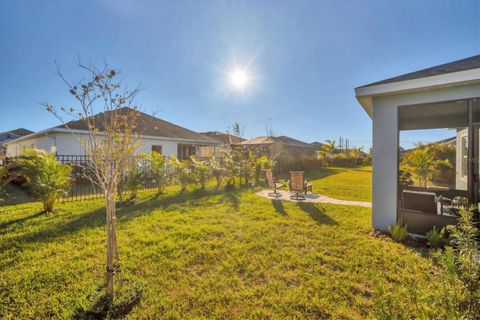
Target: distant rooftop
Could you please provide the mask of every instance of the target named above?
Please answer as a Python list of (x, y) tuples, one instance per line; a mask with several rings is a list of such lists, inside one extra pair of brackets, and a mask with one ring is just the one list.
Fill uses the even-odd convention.
[(208, 132), (203, 132), (199, 133), (201, 134), (222, 142), (225, 144), (237, 144), (242, 142), (246, 140), (246, 139), (233, 135), (230, 134), (217, 131), (210, 131)]
[(243, 142), (240, 144), (245, 145), (257, 145), (274, 144), (278, 144), (297, 147), (309, 148), (313, 149), (313, 146), (305, 142), (286, 136), (279, 136), (275, 137), (271, 136), (261, 136)]
[(480, 55), (476, 55), (471, 57), (436, 66), (421, 70), (386, 79), (359, 87), (360, 88), (402, 81), (428, 77), (433, 76), (455, 72), (458, 72), (467, 70), (480, 68)]

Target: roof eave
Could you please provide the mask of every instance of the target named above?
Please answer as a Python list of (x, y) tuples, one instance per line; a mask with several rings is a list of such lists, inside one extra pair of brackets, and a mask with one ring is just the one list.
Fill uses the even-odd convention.
[[(71, 133), (84, 134), (89, 133), (85, 130), (74, 129), (62, 128), (55, 127), (36, 132), (7, 142), (10, 143), (15, 143), (30, 139), (38, 136), (47, 135), (50, 133)], [(223, 143), (216, 140), (210, 139), (206, 140), (198, 139), (191, 139), (171, 137), (153, 136), (145, 135), (141, 135), (140, 138), (174, 141), (189, 143), (195, 144), (214, 145), (219, 145)], [(103, 134), (100, 131), (99, 134)]]
[(476, 68), (463, 71), (444, 74), (407, 80), (368, 86), (364, 86), (355, 88), (356, 98), (371, 118), (373, 114), (372, 98), (376, 96), (381, 96), (402, 93), (428, 90), (436, 88), (453, 86), (476, 82), (480, 82), (480, 68)]

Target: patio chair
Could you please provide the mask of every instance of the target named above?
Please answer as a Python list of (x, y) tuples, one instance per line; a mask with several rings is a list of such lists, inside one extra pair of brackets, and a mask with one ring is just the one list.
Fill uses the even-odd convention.
[(430, 192), (410, 190), (402, 190), (402, 208), (405, 210), (415, 211), (432, 214), (443, 215), (445, 203), (450, 203), (451, 207), (451, 200), (441, 195), (437, 196), (434, 192)]
[(307, 191), (310, 190), (311, 192), (311, 184), (308, 183), (304, 178), (304, 171), (290, 171), (290, 186), (291, 198), (297, 200), (306, 198)]
[(272, 170), (266, 170), (266, 177), (267, 185), (271, 188), (273, 189), (275, 195), (278, 196), (281, 194), (278, 191), (279, 188), (285, 187), (285, 183), (282, 181), (278, 180), (273, 177), (273, 173)]

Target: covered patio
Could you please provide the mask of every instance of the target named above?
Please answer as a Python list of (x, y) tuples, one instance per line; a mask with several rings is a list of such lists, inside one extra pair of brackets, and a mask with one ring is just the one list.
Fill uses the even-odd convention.
[(435, 226), (439, 228), (456, 223), (459, 209), (468, 206), (478, 207), (480, 201), (479, 196), (480, 104), (480, 55), (392, 78), (356, 88), (356, 98), (373, 121), (373, 170), (372, 223), (374, 228), (387, 231), (388, 224), (394, 224), (400, 219), (407, 224), (409, 233), (424, 235)]

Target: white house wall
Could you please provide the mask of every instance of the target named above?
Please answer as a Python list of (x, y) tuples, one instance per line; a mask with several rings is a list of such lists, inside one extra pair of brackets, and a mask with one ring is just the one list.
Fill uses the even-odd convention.
[(398, 106), (446, 101), (472, 98), (480, 96), (480, 83), (418, 92), (374, 97), (372, 102), (373, 107), (373, 179), (372, 224), (374, 228), (386, 231), (389, 223), (396, 224), (397, 210), (397, 190), (398, 148)]
[[(78, 140), (79, 135), (74, 136), (70, 133), (55, 132), (47, 135), (30, 138), (17, 142), (9, 142), (7, 146), (7, 156), (17, 156), (21, 154), (21, 150), (25, 147), (30, 148), (34, 148), (51, 151), (53, 146), (57, 150), (57, 154), (62, 155), (85, 155), (85, 151)], [(141, 144), (136, 153), (150, 153), (152, 149), (152, 145), (158, 145), (162, 146), (162, 154), (168, 156), (177, 155), (177, 150), (178, 142), (176, 141), (157, 139), (149, 139), (145, 138), (141, 140)]]

